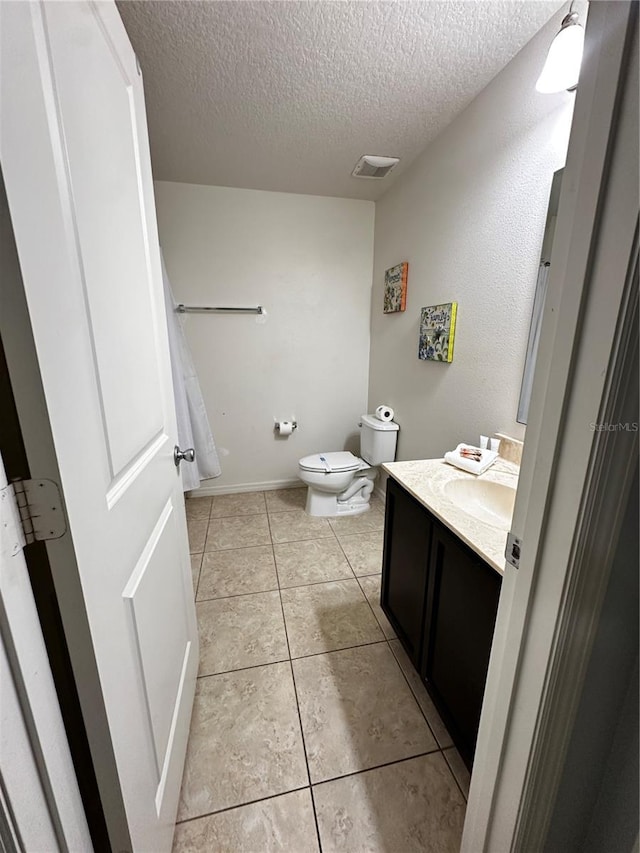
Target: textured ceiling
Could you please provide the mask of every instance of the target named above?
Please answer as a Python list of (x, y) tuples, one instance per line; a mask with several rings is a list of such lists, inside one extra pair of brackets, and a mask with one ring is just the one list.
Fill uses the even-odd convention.
[[(562, 5), (556, 0), (499, 0), (407, 0), (345, 0), (218, 0), (214, 2), (121, 0), (119, 9), (143, 70), (155, 178), (163, 180), (367, 199), (375, 199), (385, 192), (427, 144), (473, 99)], [(383, 181), (358, 180), (350, 174), (358, 158), (366, 153), (401, 157), (401, 164)]]

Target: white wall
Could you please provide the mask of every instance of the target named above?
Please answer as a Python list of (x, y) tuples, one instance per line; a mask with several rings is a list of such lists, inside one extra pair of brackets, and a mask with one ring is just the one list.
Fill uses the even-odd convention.
[[(298, 458), (325, 450), (356, 449), (358, 417), (366, 411), (373, 246), (374, 206), (372, 202), (165, 182), (155, 183), (160, 240), (176, 300), (189, 304), (266, 306), (266, 323), (252, 315), (188, 315), (186, 328), (218, 449), (221, 453), (222, 476), (204, 485), (218, 491), (267, 486), (296, 480)], [(274, 420), (295, 418), (300, 428), (288, 439), (274, 438)]]
[[(574, 99), (572, 94), (540, 95), (534, 87), (549, 45), (560, 25), (561, 11), (432, 143), (392, 189), (376, 204), (375, 251), (369, 391), (370, 406), (381, 401), (392, 405), (401, 426), (397, 459), (438, 457), (461, 441), (477, 442), (480, 433), (489, 434), (499, 430), (521, 438), (525, 430), (515, 422), (530, 317), (553, 171), (564, 166)], [(420, 308), (425, 306), (453, 301), (459, 302), (453, 363), (449, 365), (417, 360)], [(382, 314), (384, 270), (407, 259), (409, 263), (407, 312), (388, 315)]]

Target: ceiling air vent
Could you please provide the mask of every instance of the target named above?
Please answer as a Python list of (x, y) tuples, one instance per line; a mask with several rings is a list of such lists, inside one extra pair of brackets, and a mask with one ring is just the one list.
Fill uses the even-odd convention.
[(352, 173), (353, 176), (358, 178), (379, 179), (384, 178), (396, 165), (399, 161), (399, 158), (370, 155), (363, 155), (356, 165)]

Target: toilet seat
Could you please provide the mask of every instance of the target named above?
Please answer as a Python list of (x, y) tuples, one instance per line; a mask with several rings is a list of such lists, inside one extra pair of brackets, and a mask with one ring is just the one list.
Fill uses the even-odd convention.
[(357, 471), (367, 465), (359, 458), (347, 451), (332, 452), (315, 454), (304, 457), (299, 461), (299, 467), (303, 470), (328, 474), (353, 471)]

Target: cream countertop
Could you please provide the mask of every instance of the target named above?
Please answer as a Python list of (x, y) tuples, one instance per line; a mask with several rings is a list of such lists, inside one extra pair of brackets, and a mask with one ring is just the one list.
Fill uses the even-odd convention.
[(497, 528), (476, 519), (462, 510), (445, 495), (444, 487), (448, 482), (459, 479), (492, 481), (516, 488), (519, 469), (517, 465), (500, 458), (490, 469), (480, 476), (467, 473), (447, 463), (442, 459), (435, 459), (385, 463), (381, 467), (456, 535), (499, 573), (504, 574), (505, 559), (504, 555), (507, 533)]

